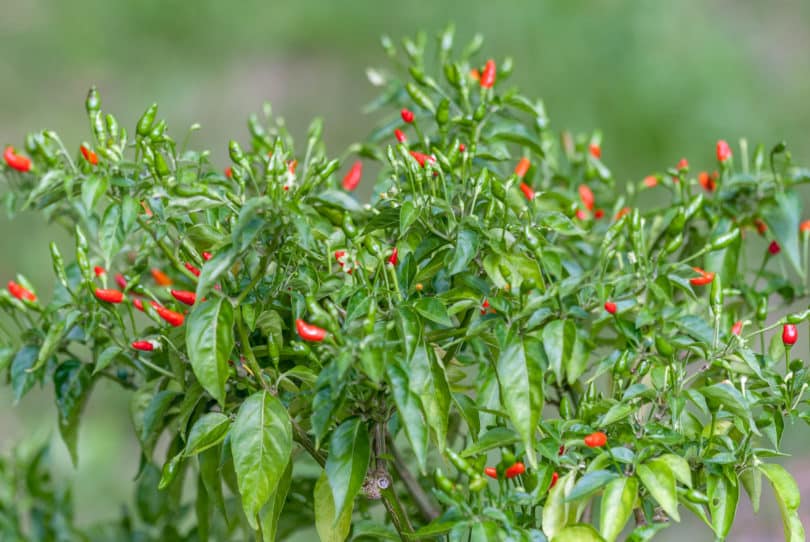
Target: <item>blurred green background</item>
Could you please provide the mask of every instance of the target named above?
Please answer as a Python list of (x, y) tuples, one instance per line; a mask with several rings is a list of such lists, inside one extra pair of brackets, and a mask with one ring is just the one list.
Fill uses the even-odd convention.
[[(500, 59), (510, 54), (516, 63), (513, 79), (529, 96), (543, 97), (555, 129), (603, 130), (603, 159), (620, 180), (639, 179), (649, 172), (671, 166), (684, 155), (697, 168), (713, 166), (714, 142), (721, 137), (735, 143), (740, 137), (770, 145), (785, 138), (798, 162), (810, 163), (810, 106), (810, 2), (787, 0), (774, 4), (752, 0), (608, 1), (578, 2), (469, 0), (464, 3), (300, 0), (296, 2), (143, 0), (136, 2), (29, 0), (0, 0), (0, 74), (0, 144), (20, 144), (26, 132), (51, 127), (72, 147), (90, 138), (82, 102), (90, 84), (99, 85), (104, 107), (130, 128), (147, 105), (156, 100), (178, 138), (195, 121), (203, 125), (192, 142), (214, 150), (214, 158), (224, 163), (229, 138), (246, 139), (245, 118), (268, 100), (300, 137), (312, 116), (324, 116), (326, 142), (336, 156), (352, 141), (364, 137), (376, 120), (360, 113), (363, 105), (375, 94), (363, 71), (367, 65), (385, 65), (378, 37), (385, 32), (397, 40), (420, 29), (435, 33), (452, 20), (463, 42), (479, 31), (486, 37), (484, 55)], [(54, 449), (61, 477), (84, 480), (76, 486), (78, 512), (86, 521), (113, 516), (127, 499), (138, 459), (126, 408), (127, 394), (108, 386), (96, 388), (80, 433), (80, 467), (73, 471), (61, 443)], [(0, 278), (4, 284), (15, 272), (24, 273), (46, 292), (51, 281), (47, 243), (61, 234), (34, 216), (22, 216), (11, 222), (0, 216)], [(0, 387), (0, 450), (20, 439), (54, 435), (56, 418), (50, 392), (31, 395), (13, 409), (7, 389)], [(782, 538), (776, 507), (768, 497), (760, 522), (752, 518), (747, 500), (741, 503), (733, 540), (768, 540)], [(810, 498), (807, 426), (786, 429), (788, 449), (805, 455), (788, 461), (799, 478), (805, 498)], [(665, 540), (683, 536), (673, 528)]]

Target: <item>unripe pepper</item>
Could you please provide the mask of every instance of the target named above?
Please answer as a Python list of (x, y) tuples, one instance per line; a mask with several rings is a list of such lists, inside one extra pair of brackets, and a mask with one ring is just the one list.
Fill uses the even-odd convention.
[(355, 190), (359, 184), (362, 176), (362, 162), (358, 159), (352, 166), (348, 173), (344, 177), (342, 181), (342, 186), (344, 190), (349, 191)]
[(110, 303), (117, 304), (123, 302), (124, 296), (122, 292), (118, 290), (108, 289), (103, 289), (97, 288), (95, 291), (95, 295), (99, 300)]
[(178, 327), (182, 325), (184, 321), (184, 315), (161, 306), (153, 303), (153, 307), (161, 318), (168, 323), (174, 327)]
[(788, 323), (793, 324), (797, 324), (807, 320), (810, 316), (810, 309), (797, 313), (788, 315), (786, 319)]
[(444, 126), (449, 120), (449, 110), (450, 102), (445, 98), (440, 102), (436, 112), (436, 121), (439, 126)]
[(486, 62), (483, 72), (482, 71), (480, 78), (480, 86), (483, 88), (492, 88), (496, 80), (496, 66), (495, 61), (491, 59)]
[(299, 335), (303, 340), (311, 342), (321, 342), (326, 338), (327, 334), (326, 330), (317, 326), (310, 324), (299, 318), (295, 322), (297, 331)]
[(738, 228), (734, 228), (734, 229), (726, 233), (721, 235), (712, 241), (709, 246), (709, 251), (715, 251), (720, 250), (729, 246), (740, 236), (740, 231)]
[(797, 341), (798, 337), (798, 332), (795, 324), (784, 324), (782, 332), (782, 341), (785, 346), (790, 346), (794, 345)]
[(607, 442), (607, 436), (605, 433), (597, 431), (588, 435), (584, 437), (583, 441), (585, 445), (591, 448), (595, 448), (605, 446)]
[(36, 302), (37, 298), (35, 294), (23, 286), (19, 284), (14, 281), (9, 281), (7, 285), (8, 290), (11, 295), (16, 298), (22, 300), (26, 300), (32, 302)]
[(196, 295), (194, 292), (181, 290), (171, 290), (171, 295), (178, 301), (182, 303), (190, 306), (195, 304), (196, 300)]
[(31, 168), (31, 162), (29, 158), (17, 154), (12, 146), (7, 146), (4, 151), (4, 160), (9, 167), (20, 172), (28, 172)]
[(139, 120), (136, 127), (136, 134), (142, 137), (146, 137), (150, 135), (158, 107), (156, 103), (153, 103), (144, 113)]
[(131, 343), (132, 348), (136, 350), (143, 351), (152, 351), (155, 349), (155, 345), (153, 341), (143, 340), (135, 341)]
[(769, 310), (769, 304), (767, 296), (763, 295), (759, 299), (757, 303), (756, 316), (757, 321), (764, 322), (767, 318)]
[(99, 111), (101, 103), (100, 99), (99, 94), (96, 87), (92, 86), (89, 91), (85, 101), (85, 105), (88, 115), (91, 115), (98, 111)]
[(80, 148), (81, 153), (87, 162), (93, 165), (98, 165), (98, 158), (97, 154), (84, 145), (81, 145)]
[(521, 462), (516, 462), (505, 470), (505, 476), (508, 480), (524, 473), (526, 469), (525, 470), (525, 465)]

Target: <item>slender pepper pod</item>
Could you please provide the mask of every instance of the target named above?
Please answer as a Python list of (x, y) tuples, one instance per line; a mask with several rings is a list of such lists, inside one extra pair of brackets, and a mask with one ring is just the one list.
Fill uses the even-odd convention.
[(414, 120), (414, 112), (406, 108), (403, 108), (400, 113), (402, 120), (406, 123), (412, 123)]
[(31, 163), (30, 159), (24, 156), (17, 154), (12, 146), (7, 146), (4, 151), (4, 155), (3, 156), (6, 163), (11, 168), (20, 172), (28, 172), (31, 168)]
[(153, 341), (145, 340), (138, 340), (140, 341), (135, 341), (131, 343), (132, 348), (136, 350), (149, 352), (155, 350), (155, 345)]
[(202, 256), (204, 261), (209, 261), (213, 256), (213, 254), (209, 252), (202, 252)]
[(142, 312), (144, 312), (144, 308), (143, 301), (139, 298), (133, 298), (132, 303), (135, 308)]
[(810, 231), (810, 220), (806, 220), (802, 222), (801, 221), (799, 229), (802, 235), (807, 235)]
[(86, 111), (89, 116), (100, 110), (101, 102), (100, 97), (96, 87), (92, 86), (89, 90), (85, 102)]
[(730, 231), (726, 233), (721, 235), (713, 240), (708, 247), (709, 251), (715, 251), (723, 249), (731, 245), (734, 241), (740, 237), (740, 230), (737, 228), (735, 228)]
[(326, 338), (327, 334), (326, 330), (317, 326), (310, 324), (299, 318), (295, 323), (297, 332), (302, 339), (309, 342), (321, 342)]
[(141, 137), (146, 137), (150, 135), (154, 122), (157, 113), (158, 107), (156, 103), (149, 106), (139, 120), (136, 127), (136, 134)]
[(495, 479), (497, 479), (498, 476), (496, 467), (486, 467), (484, 470), (484, 474), (489, 477)]
[(492, 88), (496, 80), (496, 65), (493, 59), (489, 59), (486, 63), (484, 68), (480, 76), (480, 86), (483, 88)]
[(196, 295), (194, 292), (182, 290), (171, 290), (171, 295), (178, 301), (182, 303), (190, 306), (195, 304), (196, 300)]
[(527, 200), (532, 201), (535, 197), (535, 193), (533, 189), (528, 185), (525, 182), (521, 182), (519, 188), (523, 193)]
[(11, 295), (16, 298), (22, 300), (27, 300), (33, 302), (37, 300), (37, 298), (35, 294), (23, 286), (14, 281), (9, 281), (7, 285), (8, 290)]
[(92, 165), (97, 165), (99, 160), (97, 154), (86, 146), (81, 144), (80, 151), (85, 160)]
[(396, 266), (398, 263), (398, 251), (397, 247), (394, 247), (390, 256), (387, 261), (391, 265)]
[(158, 285), (163, 286), (169, 286), (173, 283), (171, 279), (165, 273), (160, 270), (156, 268), (152, 268), (150, 272), (154, 280)]
[(97, 288), (95, 291), (96, 298), (102, 301), (110, 303), (117, 304), (122, 302), (124, 298), (124, 294), (120, 290), (107, 289), (103, 289)]
[(589, 154), (595, 158), (598, 159), (602, 158), (601, 157), (601, 147), (597, 144), (592, 142), (589, 146)]
[(124, 291), (127, 287), (127, 281), (123, 275), (119, 273), (115, 275), (114, 279), (117, 285)]
[(716, 144), (716, 154), (718, 162), (724, 162), (732, 157), (732, 152), (730, 147), (728, 143), (724, 140), (718, 140)]
[(714, 272), (708, 272), (698, 267), (693, 267), (693, 270), (701, 276), (691, 278), (689, 281), (691, 285), (698, 286), (704, 286), (710, 284), (714, 280), (715, 274)]
[(524, 463), (520, 462), (516, 462), (505, 470), (505, 476), (508, 480), (524, 473), (526, 469)]
[(605, 433), (597, 431), (586, 436), (583, 440), (585, 445), (591, 448), (596, 448), (605, 446), (607, 442), (607, 436)]
[(99, 277), (105, 274), (106, 272), (104, 268), (100, 266), (94, 266), (93, 270), (96, 277)]
[(184, 265), (188, 271), (189, 270), (193, 275), (194, 275), (199, 278), (201, 271), (192, 264), (188, 262), (185, 262)]
[(403, 131), (398, 128), (394, 130), (394, 134), (396, 139), (399, 143), (405, 143), (407, 140), (407, 138)]
[(360, 182), (362, 175), (362, 162), (358, 159), (352, 166), (349, 171), (344, 177), (342, 181), (343, 190), (352, 191), (356, 189)]
[(611, 315), (615, 315), (617, 311), (617, 304), (611, 301), (606, 301), (604, 305), (605, 310)]
[(555, 486), (558, 481), (559, 477), (559, 475), (556, 471), (552, 473), (551, 481), (549, 486), (549, 490)]
[(153, 303), (153, 306), (160, 317), (165, 321), (174, 327), (178, 327), (182, 325), (184, 321), (184, 315), (166, 308), (159, 305), (155, 307)]
[(736, 321), (733, 325), (731, 329), (731, 332), (733, 335), (740, 336), (742, 331), (743, 325), (743, 321)]
[(579, 196), (583, 204), (588, 211), (592, 211), (595, 203), (595, 199), (592, 190), (586, 184), (580, 184), (578, 190)]
[(420, 152), (414, 151), (410, 151), (411, 156), (416, 160), (421, 167), (425, 167), (425, 163), (435, 163), (435, 157)]
[(797, 341), (798, 337), (798, 333), (797, 328), (795, 324), (784, 324), (782, 332), (782, 341), (785, 346), (790, 346), (794, 345)]
[(522, 178), (526, 175), (531, 165), (530, 160), (526, 157), (522, 157), (515, 168), (514, 172), (517, 177)]

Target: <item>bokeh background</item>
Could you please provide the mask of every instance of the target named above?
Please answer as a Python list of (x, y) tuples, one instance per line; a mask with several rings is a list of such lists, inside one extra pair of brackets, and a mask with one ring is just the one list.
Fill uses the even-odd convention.
[[(326, 142), (334, 155), (366, 135), (375, 121), (360, 110), (375, 93), (365, 76), (365, 66), (385, 64), (378, 37), (386, 33), (396, 40), (420, 30), (434, 33), (453, 20), (461, 42), (483, 32), (487, 57), (514, 56), (514, 81), (530, 96), (543, 97), (555, 129), (603, 130), (603, 159), (620, 180), (637, 180), (686, 156), (695, 167), (713, 165), (713, 142), (722, 137), (734, 142), (744, 135), (751, 143), (787, 141), (797, 161), (810, 163), (810, 1), (792, 0), (771, 3), (749, 0), (609, 1), (554, 2), (550, 0), (438, 2), (397, 2), (306, 0), (291, 2), (199, 0), (141, 0), (133, 3), (90, 0), (0, 0), (0, 144), (21, 144), (26, 132), (51, 127), (74, 147), (89, 136), (83, 101), (90, 84), (99, 85), (104, 107), (130, 128), (148, 104), (157, 101), (178, 138), (194, 121), (203, 125), (192, 141), (224, 163), (229, 138), (246, 139), (245, 118), (269, 100), (299, 137), (313, 115), (324, 117)], [(75, 483), (78, 515), (85, 521), (114, 516), (127, 500), (137, 463), (137, 449), (127, 414), (127, 394), (104, 384), (96, 388), (80, 431), (80, 466), (74, 471), (60, 442), (53, 449), (58, 475)], [(25, 274), (44, 291), (51, 282), (47, 241), (64, 237), (35, 216), (23, 215), (12, 221), (0, 216), (0, 278), (4, 284), (16, 271)], [(0, 387), (0, 452), (15, 442), (57, 438), (52, 392), (34, 393), (14, 407), (7, 389)], [(781, 540), (778, 512), (766, 488), (761, 516), (755, 519), (743, 498), (732, 540)], [(786, 448), (796, 456), (785, 461), (800, 480), (805, 501), (810, 499), (810, 439), (806, 425), (786, 427)], [(671, 528), (662, 540), (682, 539), (684, 532)], [(707, 529), (694, 526), (696, 540), (710, 539)], [(810, 526), (809, 503), (802, 519)]]

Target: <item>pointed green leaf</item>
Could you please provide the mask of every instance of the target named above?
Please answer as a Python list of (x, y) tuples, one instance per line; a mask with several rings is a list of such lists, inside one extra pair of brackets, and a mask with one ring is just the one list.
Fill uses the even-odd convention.
[(359, 418), (352, 418), (343, 422), (332, 434), (325, 470), (333, 496), (333, 501), (337, 516), (342, 516), (345, 510), (353, 508), (353, 500), (361, 488), (365, 479), (368, 468), (370, 456), (370, 445), (367, 427), (363, 424)]
[(315, 525), (321, 542), (343, 542), (348, 536), (351, 526), (352, 506), (346, 507), (343, 513), (338, 516), (335, 512), (335, 508), (332, 491), (325, 472), (323, 472), (315, 484), (314, 495)]
[(616, 472), (605, 470), (595, 470), (584, 474), (577, 482), (573, 489), (566, 497), (566, 502), (573, 502), (590, 496), (620, 476)]
[(262, 509), (260, 520), (262, 530), (263, 542), (275, 542), (278, 523), (281, 514), (289, 491), (292, 479), (292, 461), (290, 461), (283, 473), (274, 495)]
[(220, 412), (209, 412), (197, 419), (189, 432), (184, 453), (185, 457), (195, 455), (209, 448), (218, 444), (224, 439), (231, 425), (230, 419), (225, 415)]
[(645, 464), (639, 465), (637, 470), (637, 474), (642, 483), (656, 501), (673, 520), (680, 521), (680, 517), (678, 511), (678, 504), (676, 486), (676, 479), (669, 467), (662, 463), (652, 461)]
[(410, 390), (407, 373), (396, 364), (392, 363), (386, 367), (386, 372), (400, 419), (401, 424), (414, 452), (420, 472), (424, 473), (426, 468), (426, 460), (428, 444), (428, 431), (422, 411), (421, 403), (417, 395)]
[(478, 252), (479, 239), (477, 234), (473, 230), (464, 229), (459, 232), (456, 242), (456, 246), (451, 259), (448, 265), (448, 274), (451, 276), (469, 269), (469, 264)]
[(77, 447), (78, 425), (81, 412), (88, 398), (93, 382), (90, 365), (82, 363), (77, 360), (68, 360), (58, 366), (53, 375), (56, 404), (58, 412), (58, 422), (60, 433), (64, 442), (67, 447), (74, 466), (78, 465)]
[(233, 309), (229, 300), (222, 297), (200, 302), (193, 308), (186, 321), (186, 345), (193, 372), (204, 389), (223, 406), (225, 401), (225, 386), (229, 373), (228, 360), (234, 345), (233, 318)]
[(632, 514), (638, 493), (638, 480), (634, 477), (622, 477), (612, 481), (605, 487), (600, 506), (600, 525), (599, 529), (601, 534), (607, 542), (614, 542), (622, 532)]
[(604, 540), (592, 526), (584, 524), (578, 524), (566, 527), (551, 539), (551, 542), (604, 542)]
[(799, 196), (794, 191), (784, 191), (776, 194), (773, 202), (761, 206), (761, 214), (780, 246), (783, 252), (798, 275), (804, 276), (799, 247), (799, 226), (801, 218), (801, 204)]
[(772, 485), (779, 508), (782, 516), (785, 540), (787, 542), (803, 542), (805, 538), (805, 532), (798, 513), (801, 497), (798, 486), (793, 478), (782, 466), (775, 464), (760, 464), (758, 468), (762, 472)]
[(707, 495), (709, 499), (709, 508), (711, 515), (711, 521), (716, 536), (720, 539), (725, 540), (732, 526), (736, 511), (739, 495), (739, 486), (732, 483), (723, 475), (710, 475), (707, 479)]

